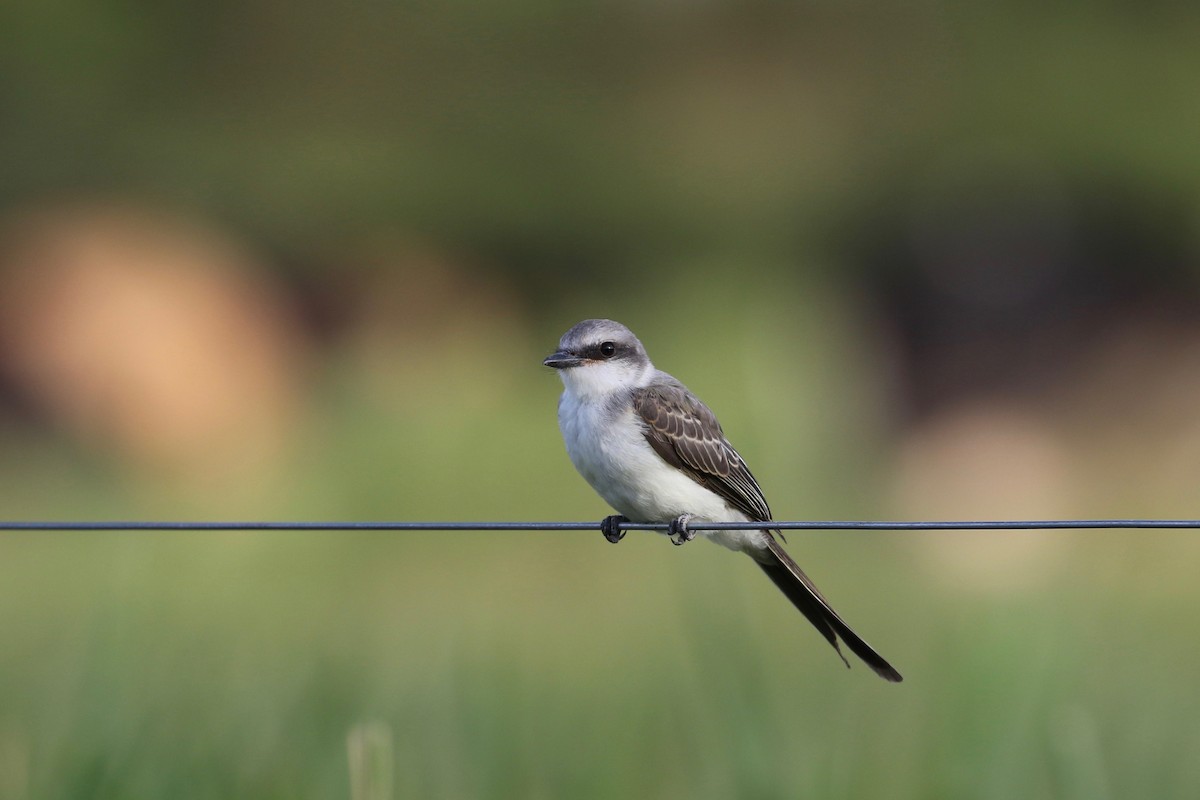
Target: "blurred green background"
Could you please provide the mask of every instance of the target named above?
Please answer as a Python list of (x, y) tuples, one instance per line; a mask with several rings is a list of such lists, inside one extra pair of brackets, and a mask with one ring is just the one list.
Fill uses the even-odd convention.
[[(539, 363), (570, 324), (593, 315), (619, 319), (716, 410), (782, 519), (1197, 516), (1200, 371), (1200, 10), (1175, 4), (734, 3), (111, 3), (14, 1), (0, 5), (0, 500), (5, 519), (578, 520), (609, 513), (568, 464), (553, 417), (560, 382)], [(841, 663), (749, 561), (705, 544), (676, 549), (647, 533), (610, 548), (597, 533), (0, 533), (0, 798), (604, 797), (1185, 798), (1200, 797), (1199, 540), (1192, 532), (1071, 533), (793, 533), (789, 547), (846, 618), (907, 676), (897, 687)]]

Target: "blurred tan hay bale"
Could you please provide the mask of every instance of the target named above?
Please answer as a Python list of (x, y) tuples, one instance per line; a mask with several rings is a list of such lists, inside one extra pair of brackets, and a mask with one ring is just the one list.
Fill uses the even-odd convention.
[[(961, 520), (1050, 519), (1068, 517), (1075, 508), (1069, 451), (1053, 429), (1019, 408), (996, 403), (965, 406), (938, 416), (911, 432), (900, 447), (893, 487), (894, 506), (904, 518)], [(1006, 531), (1002, 533), (968, 532), (937, 538), (936, 545), (921, 549), (931, 574), (963, 588), (1007, 592), (1053, 575), (1069, 536), (1038, 531)]]
[(80, 438), (147, 465), (224, 469), (243, 463), (258, 464), (276, 454), (296, 416), (303, 346), (298, 324), (262, 265), (228, 236), (198, 222), (134, 206), (82, 203), (15, 212), (0, 222), (0, 359), (19, 387), (55, 421)]

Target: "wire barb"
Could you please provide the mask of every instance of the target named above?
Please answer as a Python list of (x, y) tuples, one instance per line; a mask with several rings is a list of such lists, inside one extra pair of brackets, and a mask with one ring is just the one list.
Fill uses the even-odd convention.
[[(373, 521), (19, 521), (0, 521), (0, 531), (511, 531), (587, 531), (602, 530), (602, 522), (565, 522), (557, 521), (513, 522), (491, 521), (467, 522)], [(1200, 529), (1200, 519), (1082, 519), (1075, 520), (925, 521), (771, 521), (769, 528), (783, 530), (958, 531), (1003, 530), (1104, 529)], [(694, 531), (737, 530), (748, 528), (747, 522), (724, 522), (688, 521), (688, 529)], [(670, 523), (621, 522), (618, 530), (669, 531)]]

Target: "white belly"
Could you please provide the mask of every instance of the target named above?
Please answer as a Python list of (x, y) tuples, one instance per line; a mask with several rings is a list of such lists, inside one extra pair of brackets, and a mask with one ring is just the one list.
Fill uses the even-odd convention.
[[(663, 460), (644, 438), (641, 421), (629, 407), (606, 424), (607, 413), (602, 403), (579, 403), (569, 393), (564, 395), (559, 407), (559, 422), (569, 455), (575, 467), (601, 497), (619, 513), (636, 522), (667, 522), (683, 514), (692, 514), (698, 521), (742, 521), (748, 518), (724, 500)], [(731, 549), (742, 551), (762, 549), (762, 530), (697, 532)]]

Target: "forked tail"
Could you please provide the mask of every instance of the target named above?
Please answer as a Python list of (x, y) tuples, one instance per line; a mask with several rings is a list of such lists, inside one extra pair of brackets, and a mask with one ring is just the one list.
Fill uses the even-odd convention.
[(849, 664), (838, 645), (838, 638), (845, 642), (848, 648), (884, 679), (893, 682), (901, 682), (902, 676), (894, 668), (842, 620), (812, 582), (771, 535), (766, 533), (767, 549), (754, 554), (756, 561), (766, 574), (797, 608), (829, 642), (849, 668)]

